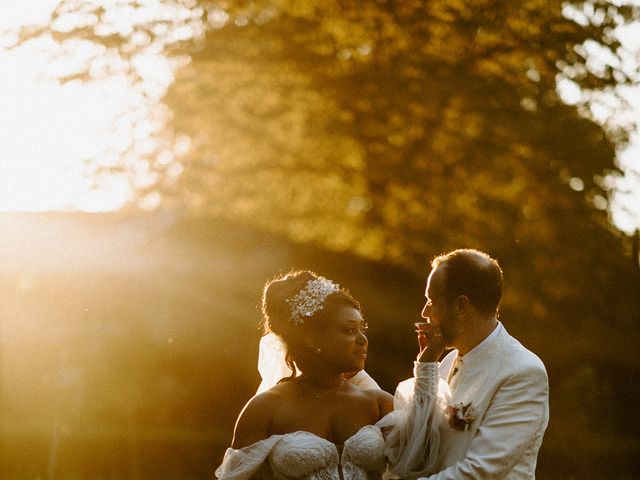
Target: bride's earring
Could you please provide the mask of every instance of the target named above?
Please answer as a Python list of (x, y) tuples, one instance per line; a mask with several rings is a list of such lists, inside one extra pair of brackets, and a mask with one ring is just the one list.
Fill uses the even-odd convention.
[(319, 353), (322, 353), (322, 349), (319, 347), (317, 349), (316, 347), (316, 351), (319, 355)]

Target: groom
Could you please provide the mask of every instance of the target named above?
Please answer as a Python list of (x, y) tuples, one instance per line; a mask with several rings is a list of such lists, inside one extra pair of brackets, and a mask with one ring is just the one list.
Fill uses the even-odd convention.
[[(420, 438), (408, 438), (404, 462), (404, 471), (392, 470), (400, 476), (409, 478), (424, 477), (432, 480), (501, 478), (512, 479), (534, 479), (538, 453), (548, 421), (548, 381), (545, 367), (539, 358), (510, 336), (497, 318), (503, 283), (502, 272), (497, 262), (486, 254), (475, 250), (462, 249), (434, 258), (427, 283), (426, 300), (422, 315), (430, 323), (418, 334), (422, 349), (415, 366), (416, 385), (427, 385), (427, 400), (420, 400), (417, 392), (412, 407), (417, 414), (409, 418), (422, 424), (410, 426), (409, 432), (419, 432)], [(438, 389), (447, 391), (446, 402), (437, 407)], [(437, 363), (445, 348), (454, 348), (441, 362)]]

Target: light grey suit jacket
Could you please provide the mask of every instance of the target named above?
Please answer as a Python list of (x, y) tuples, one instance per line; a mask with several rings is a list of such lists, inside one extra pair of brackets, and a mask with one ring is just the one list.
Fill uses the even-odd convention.
[[(475, 410), (475, 418), (465, 431), (454, 429), (447, 420), (446, 415), (440, 415), (432, 428), (436, 430), (438, 451), (436, 466), (416, 475), (422, 469), (415, 463), (411, 477), (420, 477), (432, 480), (491, 479), (534, 479), (537, 456), (549, 418), (548, 393), (548, 380), (545, 368), (541, 360), (507, 333), (503, 326), (498, 326), (502, 329), (486, 348), (458, 373), (457, 385), (451, 393), (450, 405), (471, 403)], [(446, 380), (457, 356), (455, 349), (448, 354), (438, 366), (438, 375)], [(410, 439), (411, 442), (424, 442), (425, 452), (432, 445), (428, 439)], [(426, 390), (435, 391), (435, 385), (427, 385)], [(425, 384), (424, 379), (417, 378), (416, 384)], [(416, 375), (420, 376), (420, 368), (416, 368)], [(415, 408), (429, 408), (418, 404)]]

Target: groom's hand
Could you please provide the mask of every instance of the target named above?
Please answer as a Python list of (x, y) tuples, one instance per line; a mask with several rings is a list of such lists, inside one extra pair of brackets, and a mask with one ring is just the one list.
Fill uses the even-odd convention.
[(417, 357), (417, 362), (437, 362), (445, 349), (445, 345), (441, 334), (438, 328), (432, 324), (428, 323), (425, 328), (421, 328), (418, 333), (418, 342), (420, 347), (420, 351)]

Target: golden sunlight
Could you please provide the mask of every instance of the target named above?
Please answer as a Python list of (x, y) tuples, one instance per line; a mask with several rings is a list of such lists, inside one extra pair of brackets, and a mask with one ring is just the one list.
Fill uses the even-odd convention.
[[(0, 135), (0, 211), (111, 211), (120, 209), (132, 198), (136, 188), (152, 184), (154, 177), (143, 157), (162, 148), (160, 136), (168, 115), (161, 102), (161, 97), (171, 83), (177, 63), (168, 59), (157, 49), (143, 50), (128, 62), (97, 44), (83, 39), (58, 44), (49, 34), (28, 40), (17, 46), (15, 30), (25, 25), (45, 25), (59, 2), (51, 0), (10, 0), (11, 5), (2, 12), (12, 12), (0, 19), (0, 71), (12, 73), (0, 77), (1, 100)], [(72, 76), (83, 69), (89, 72), (89, 79), (62, 82), (57, 79)], [(70, 26), (59, 20), (57, 28), (64, 29)], [(132, 69), (139, 80), (135, 83), (131, 78)], [(153, 208), (153, 201), (147, 200), (145, 207)], [(98, 168), (107, 173), (97, 175)]]

